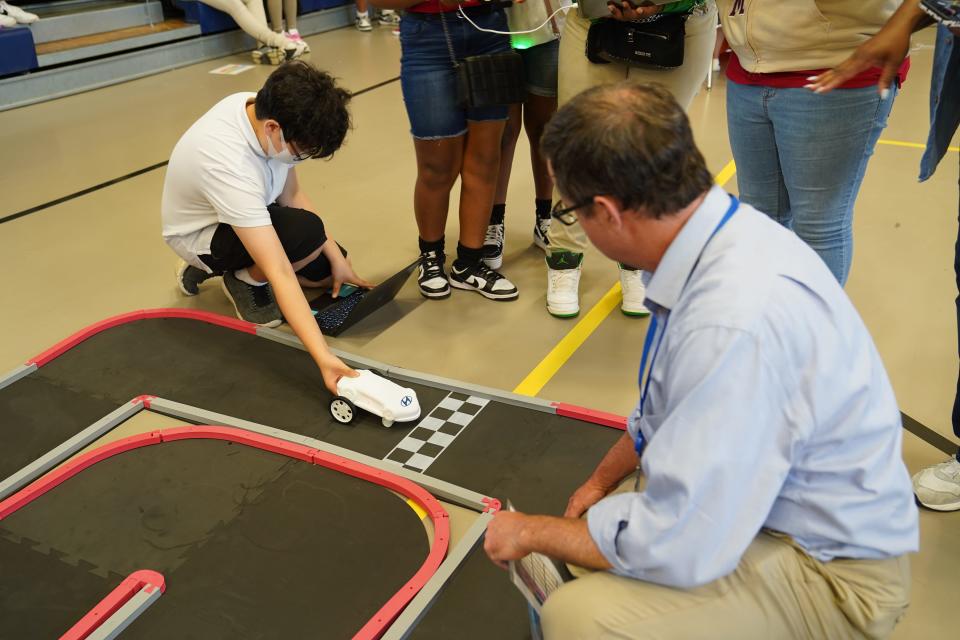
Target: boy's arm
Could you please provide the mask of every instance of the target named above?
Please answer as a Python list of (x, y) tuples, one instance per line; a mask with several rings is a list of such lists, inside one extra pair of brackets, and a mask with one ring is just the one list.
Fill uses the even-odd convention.
[(257, 265), (267, 277), (284, 317), (319, 367), (326, 387), (336, 395), (337, 391), (336, 383), (341, 376), (354, 377), (359, 375), (330, 351), (302, 291), (290, 262), (272, 225), (256, 227), (234, 227), (234, 231)]

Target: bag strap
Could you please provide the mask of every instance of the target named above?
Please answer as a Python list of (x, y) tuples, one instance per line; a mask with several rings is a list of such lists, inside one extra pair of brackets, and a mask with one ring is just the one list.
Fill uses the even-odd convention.
[(453, 67), (456, 70), (459, 65), (456, 59), (452, 42), (445, 16), (445, 12), (441, 11), (440, 16), (448, 50)]

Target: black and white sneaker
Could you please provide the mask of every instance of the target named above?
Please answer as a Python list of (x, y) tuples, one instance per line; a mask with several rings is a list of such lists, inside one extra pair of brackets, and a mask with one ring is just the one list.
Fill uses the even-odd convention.
[(505, 235), (505, 225), (501, 223), (488, 225), (483, 246), (483, 261), (485, 265), (491, 269), (498, 269), (502, 266), (503, 260), (503, 251)]
[(177, 285), (182, 294), (188, 296), (193, 296), (199, 294), (199, 285), (214, 275), (206, 272), (181, 260), (177, 267), (176, 276)]
[(421, 294), (425, 297), (433, 299), (447, 298), (450, 294), (450, 285), (444, 270), (445, 254), (435, 251), (421, 252), (418, 280), (418, 284)]
[(517, 287), (501, 274), (482, 263), (459, 269), (455, 263), (451, 269), (450, 278), (450, 285), (456, 288), (476, 291), (488, 299), (502, 301), (515, 300), (519, 294)]
[(228, 271), (223, 274), (222, 283), (223, 291), (234, 307), (237, 315), (240, 319), (265, 327), (276, 327), (282, 323), (282, 314), (276, 302), (270, 284), (258, 286), (251, 285), (238, 279), (232, 271)]
[(550, 243), (548, 235), (552, 219), (550, 217), (542, 218), (537, 217), (533, 233), (533, 241), (535, 245), (543, 250), (548, 254), (550, 253)]

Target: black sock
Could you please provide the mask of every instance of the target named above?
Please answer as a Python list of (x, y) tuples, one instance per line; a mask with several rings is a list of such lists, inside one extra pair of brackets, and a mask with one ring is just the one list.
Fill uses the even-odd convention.
[(438, 256), (444, 254), (444, 239), (442, 236), (439, 240), (431, 242), (426, 241), (419, 237), (419, 246), (421, 254), (433, 251), (437, 252)]
[(535, 199), (535, 206), (536, 216), (539, 220), (551, 217), (552, 204), (552, 200), (548, 199)]
[(481, 261), (483, 256), (483, 248), (472, 249), (458, 243), (457, 252), (457, 257), (454, 263), (454, 266), (461, 269), (478, 265)]
[(505, 204), (494, 204), (492, 208), (490, 220), (489, 224), (492, 225), (500, 224), (504, 224), (505, 214)]

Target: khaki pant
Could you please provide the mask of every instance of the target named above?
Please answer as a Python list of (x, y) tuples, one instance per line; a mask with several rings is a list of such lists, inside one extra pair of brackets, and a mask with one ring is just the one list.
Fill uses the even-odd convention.
[(541, 616), (546, 640), (623, 638), (632, 640), (647, 639), (780, 640), (795, 639), (830, 640), (888, 637), (908, 606), (910, 582), (909, 561), (906, 556), (884, 560), (835, 560), (828, 563), (817, 562), (800, 549), (789, 537), (773, 532), (762, 532), (751, 545), (732, 574), (703, 586), (687, 590), (674, 589), (605, 572), (592, 572), (567, 584), (549, 597)]
[[(717, 15), (713, 0), (708, 0), (709, 11), (702, 15), (693, 15), (687, 20), (684, 59), (684, 64), (679, 68), (667, 70), (627, 66), (618, 64), (593, 64), (585, 56), (586, 40), (590, 22), (582, 18), (574, 10), (568, 13), (560, 42), (559, 58), (558, 103), (560, 107), (581, 92), (593, 86), (630, 79), (664, 84), (684, 109), (688, 107), (704, 82), (711, 67), (716, 34)], [(548, 234), (551, 250), (565, 250), (582, 254), (588, 241), (578, 222), (568, 225), (553, 221)], [(555, 191), (554, 200), (560, 199)]]

